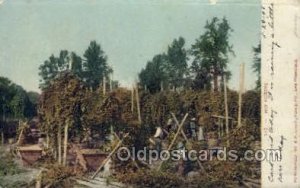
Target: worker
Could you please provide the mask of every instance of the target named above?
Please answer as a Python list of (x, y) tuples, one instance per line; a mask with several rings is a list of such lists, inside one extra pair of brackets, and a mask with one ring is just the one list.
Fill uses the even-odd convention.
[(196, 132), (196, 121), (195, 123), (196, 120), (197, 119), (193, 117), (191, 120), (189, 128), (191, 130), (189, 131), (191, 136), (193, 140), (196, 140), (197, 135)]
[(172, 119), (173, 118), (169, 118), (167, 122), (167, 127), (166, 128), (168, 132), (172, 131), (174, 128), (174, 123)]
[(157, 126), (156, 129), (155, 136), (154, 134), (155, 146), (156, 149), (159, 153), (161, 150), (161, 146), (162, 142), (161, 144), (163, 137), (163, 131), (161, 127), (159, 126)]
[(198, 141), (201, 141), (205, 140), (204, 135), (204, 131), (202, 126), (199, 126), (198, 131)]

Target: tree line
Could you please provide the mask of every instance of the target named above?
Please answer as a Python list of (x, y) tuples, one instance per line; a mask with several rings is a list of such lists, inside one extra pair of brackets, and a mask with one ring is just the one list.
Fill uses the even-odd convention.
[(0, 77), (0, 109), (1, 121), (5, 121), (7, 119), (17, 119), (30, 118), (36, 115), (36, 108), (39, 94), (35, 92), (27, 92), (20, 86), (14, 83), (10, 80), (9, 79), (4, 77)]
[[(155, 55), (151, 61), (148, 61), (146, 65), (139, 74), (139, 83), (152, 93), (154, 93), (166, 89), (170, 89), (174, 90), (181, 89), (206, 90), (212, 89), (215, 91), (221, 90), (224, 79), (228, 80), (231, 76), (231, 73), (228, 69), (229, 57), (230, 55), (235, 56), (233, 49), (233, 45), (230, 43), (229, 39), (233, 30), (230, 26), (226, 18), (220, 19), (215, 17), (211, 20), (206, 22), (203, 34), (199, 36), (189, 49), (185, 49), (185, 41), (183, 37), (174, 40), (168, 47), (167, 52)], [(254, 58), (253, 71), (257, 73), (258, 79), (256, 83), (259, 90), (260, 84), (260, 45), (257, 47), (253, 48)], [(187, 65), (190, 60), (191, 66)]]
[[(103, 81), (103, 79), (110, 80), (109, 75), (113, 73), (113, 69), (107, 64), (107, 57), (99, 44), (95, 41), (91, 41), (88, 47), (85, 51), (82, 58), (74, 52), (70, 52), (66, 50), (61, 50), (58, 56), (51, 55), (39, 68), (40, 84), (39, 86), (42, 90), (48, 87), (51, 82), (62, 73), (67, 71), (71, 72), (83, 81), (87, 86), (93, 90), (96, 90)], [(112, 81), (114, 86), (118, 85), (118, 81)]]

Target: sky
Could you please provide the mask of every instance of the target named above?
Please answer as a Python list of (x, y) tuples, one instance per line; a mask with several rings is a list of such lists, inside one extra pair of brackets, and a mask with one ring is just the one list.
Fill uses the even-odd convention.
[(29, 91), (39, 91), (38, 87), (40, 78), (38, 74), (38, 68), (51, 54), (58, 55), (60, 50), (73, 51), (82, 56), (91, 40), (96, 40), (101, 46), (108, 58), (108, 64), (112, 66), (114, 71), (113, 79), (118, 80), (122, 86), (130, 86), (138, 77), (139, 72), (154, 55), (165, 52), (173, 40), (181, 36), (186, 40), (185, 49), (189, 49), (198, 37), (203, 34), (206, 21), (216, 17), (226, 17), (233, 30), (229, 39), (235, 52), (235, 56), (230, 57), (228, 68), (232, 73), (232, 77), (228, 84), (230, 88), (237, 89), (239, 82), (239, 63), (245, 63), (245, 83), (247, 90), (255, 87), (256, 74), (252, 72), (253, 56), (252, 47), (257, 46), (260, 40), (260, 0), (144, 0), (13, 0), (0, 0), (0, 76), (5, 76)]

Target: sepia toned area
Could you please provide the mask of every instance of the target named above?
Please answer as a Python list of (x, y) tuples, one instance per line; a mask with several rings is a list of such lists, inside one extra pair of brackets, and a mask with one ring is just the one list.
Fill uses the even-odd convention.
[[(0, 108), (1, 137), (0, 168), (0, 187), (159, 187), (261, 187), (261, 158), (256, 151), (261, 151), (261, 83), (260, 3), (251, 1), (245, 3), (230, 1), (188, 1), (184, 2), (132, 1), (127, 3), (103, 1), (93, 1), (89, 2), (21, 1), (14, 3), (0, 0), (0, 25), (7, 26), (0, 31), (15, 30), (16, 35), (0, 33)], [(166, 153), (180, 150), (180, 160), (166, 159), (162, 153)], [(191, 160), (192, 156), (183, 157), (191, 151), (195, 151), (196, 160)], [(29, 19), (21, 17), (23, 9), (29, 15)], [(252, 151), (252, 158), (247, 160), (246, 151)], [(13, 22), (8, 22), (6, 18), (12, 18)], [(136, 12), (137, 16), (133, 15), (132, 8)], [(234, 155), (229, 155), (230, 151), (234, 151)]]

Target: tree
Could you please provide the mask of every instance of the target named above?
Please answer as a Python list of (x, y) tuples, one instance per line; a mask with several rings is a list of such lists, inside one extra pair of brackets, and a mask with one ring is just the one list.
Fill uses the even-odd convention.
[[(195, 59), (193, 61), (194, 67), (191, 67), (198, 78), (204, 77), (206, 81), (205, 82), (207, 86), (207, 82), (212, 79), (213, 81), (214, 90), (217, 91), (219, 90), (219, 85), (218, 80), (220, 76), (223, 81), (224, 79), (224, 75), (230, 76), (230, 72), (227, 70), (228, 58), (229, 53), (234, 54), (232, 47), (229, 43), (230, 32), (233, 31), (230, 26), (226, 18), (223, 18), (221, 22), (218, 18), (214, 17), (210, 22), (207, 21), (204, 34), (200, 36), (192, 46), (191, 53)], [(198, 73), (199, 70), (203, 72)], [(202, 75), (206, 73), (208, 75)], [(209, 76), (210, 73), (213, 76)]]
[(87, 50), (85, 51), (84, 55), (85, 59), (83, 64), (84, 70), (84, 80), (87, 84), (88, 86), (94, 90), (98, 87), (103, 80), (103, 76), (104, 77), (108, 78), (109, 74), (112, 73), (112, 69), (107, 65), (107, 58), (100, 46), (96, 41), (91, 41), (89, 46)]
[[(68, 70), (72, 72), (81, 79), (83, 75), (82, 70), (82, 62), (81, 57), (77, 56), (74, 52), (69, 53), (67, 50), (61, 50), (59, 55), (60, 56), (56, 57), (52, 54), (49, 58), (49, 59), (44, 62), (39, 68), (39, 74), (41, 78), (39, 88), (44, 89), (49, 86), (50, 82), (54, 80), (57, 76), (59, 74), (63, 72)], [(71, 65), (72, 67), (69, 66)]]
[(21, 118), (30, 118), (37, 114), (34, 108), (34, 104), (29, 100), (28, 93), (20, 86), (12, 82), (8, 79), (4, 77), (0, 77), (0, 114), (3, 120), (4, 118), (2, 117)]
[(253, 47), (254, 59), (253, 66), (252, 64), (253, 72), (257, 74), (256, 87), (257, 90), (260, 90), (261, 86), (261, 44), (259, 43), (257, 47)]
[(163, 84), (166, 83), (167, 80), (166, 63), (167, 58), (165, 54), (161, 54), (154, 56), (152, 60), (148, 62), (145, 69), (142, 69), (142, 70), (139, 75), (140, 84), (143, 86), (146, 86), (152, 94), (153, 93), (159, 91), (160, 91), (162, 82)]
[(175, 89), (181, 86), (183, 86), (184, 82), (184, 76), (186, 75), (187, 71), (187, 66), (188, 68), (187, 61), (188, 60), (186, 51), (184, 48), (185, 42), (184, 38), (180, 37), (177, 39), (173, 40), (172, 44), (168, 47), (167, 56), (167, 69), (169, 80), (171, 84)]

